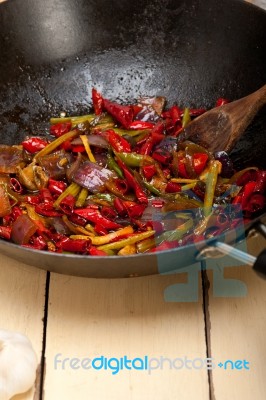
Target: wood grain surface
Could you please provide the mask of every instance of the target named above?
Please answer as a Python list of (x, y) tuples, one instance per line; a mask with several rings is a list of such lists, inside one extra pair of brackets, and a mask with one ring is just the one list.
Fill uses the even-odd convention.
[(111, 280), (101, 280), (66, 277), (54, 274), (51, 277), (49, 304), (48, 331), (46, 350), (46, 362), (47, 370), (45, 382), (45, 399), (85, 399), (90, 398), (110, 400), (128, 399), (132, 400), (157, 399), (188, 400), (193, 399), (208, 400), (208, 379), (206, 370), (169, 370), (166, 366), (165, 370), (155, 370), (150, 374), (145, 371), (122, 371), (113, 376), (110, 371), (75, 370), (68, 368), (55, 370), (54, 361), (56, 354), (61, 353), (60, 358), (71, 357), (98, 357), (102, 355), (109, 357), (122, 357), (126, 355), (132, 358), (148, 355), (150, 358), (163, 356), (173, 359), (177, 357), (206, 357), (205, 333), (202, 300), (188, 304), (165, 302), (164, 291), (169, 285), (185, 282), (185, 276), (181, 275)]
[[(32, 343), (40, 364), (42, 350), (43, 334), (43, 322), (45, 298), (45, 292), (46, 272), (23, 264), (1, 255), (0, 262), (0, 328), (19, 332), (27, 336)], [(14, 400), (31, 400), (34, 396), (35, 388), (24, 395), (14, 397)]]

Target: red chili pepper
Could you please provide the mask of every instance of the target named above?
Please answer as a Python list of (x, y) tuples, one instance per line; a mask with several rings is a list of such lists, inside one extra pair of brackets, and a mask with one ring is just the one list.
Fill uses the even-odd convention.
[(128, 125), (127, 129), (136, 130), (152, 129), (154, 126), (154, 124), (149, 122), (143, 121), (133, 121)]
[(113, 208), (108, 206), (103, 206), (101, 210), (101, 212), (102, 216), (111, 220), (113, 220), (117, 218), (117, 214)]
[(27, 203), (31, 204), (32, 205), (39, 204), (41, 200), (40, 196), (38, 195), (33, 195), (31, 196), (27, 195), (23, 197), (23, 200)]
[(94, 88), (92, 88), (92, 99), (94, 111), (96, 115), (100, 115), (102, 113), (103, 109), (103, 98), (101, 94)]
[(63, 240), (60, 247), (61, 247), (63, 251), (79, 253), (86, 253), (89, 251), (90, 245), (90, 240), (77, 239), (73, 239), (67, 238), (67, 240)]
[(42, 236), (38, 236), (34, 237), (34, 235), (31, 239), (30, 244), (29, 246), (35, 249), (42, 250), (48, 249), (47, 248), (47, 243), (43, 237)]
[(94, 246), (90, 246), (89, 250), (89, 254), (93, 256), (107, 256), (107, 253), (102, 250), (101, 250)]
[(189, 176), (186, 169), (186, 160), (185, 156), (181, 156), (183, 157), (178, 157), (177, 170), (178, 168), (178, 175), (182, 177), (180, 178), (189, 178)]
[(172, 120), (174, 124), (175, 124), (180, 121), (181, 121), (181, 112), (182, 112), (180, 108), (176, 105), (175, 105), (173, 106), (169, 109), (170, 118), (172, 119)]
[(14, 222), (19, 216), (23, 214), (23, 212), (18, 206), (14, 206), (12, 209), (12, 218)]
[(204, 169), (208, 160), (208, 155), (204, 153), (195, 153), (193, 156), (193, 163), (194, 169), (197, 175), (200, 175), (201, 173)]
[(149, 251), (150, 252), (155, 252), (162, 251), (179, 247), (179, 245), (178, 241), (164, 241), (164, 242), (160, 244), (154, 248)]
[(251, 214), (263, 210), (265, 206), (266, 202), (265, 196), (261, 194), (255, 194), (252, 194), (248, 201), (248, 202), (244, 210), (245, 211), (249, 212)]
[(154, 151), (152, 155), (152, 159), (153, 158), (157, 161), (163, 164), (169, 164), (171, 160), (172, 156), (171, 156), (170, 152), (167, 151), (162, 149), (157, 149), (159, 150)]
[(23, 191), (23, 189), (21, 183), (18, 181), (19, 180), (13, 177), (11, 177), (10, 181), (10, 185), (13, 190), (17, 193), (21, 194)]
[(171, 115), (168, 109), (167, 111), (163, 111), (161, 115), (162, 118), (164, 119), (168, 119), (169, 118), (170, 120), (171, 117)]
[(122, 194), (126, 194), (128, 192), (129, 188), (127, 181), (124, 179), (122, 179), (118, 178), (114, 180), (115, 185), (120, 192)]
[(75, 204), (76, 200), (74, 196), (70, 194), (69, 194), (61, 201), (59, 206), (61, 210), (62, 210), (64, 214), (69, 215), (73, 213), (73, 211)]
[(172, 136), (177, 137), (184, 129), (182, 126), (178, 126), (174, 133), (173, 132)]
[(216, 102), (215, 107), (218, 107), (223, 105), (229, 103), (229, 100), (221, 97), (222, 98), (218, 98)]
[(154, 145), (156, 145), (160, 143), (165, 137), (165, 135), (161, 133), (159, 128), (158, 126), (158, 130), (156, 130), (154, 129), (151, 134)]
[(106, 138), (111, 145), (115, 151), (120, 152), (127, 152), (127, 153), (131, 152), (131, 146), (128, 141), (110, 129), (106, 131)]
[(62, 213), (53, 209), (49, 207), (49, 205), (43, 203), (41, 204), (37, 204), (35, 207), (35, 211), (39, 214), (43, 216), (52, 217), (57, 217), (62, 215)]
[(146, 205), (142, 204), (138, 204), (134, 202), (126, 201), (124, 201), (124, 204), (127, 211), (129, 217), (132, 218), (140, 218), (142, 215), (146, 207)]
[(155, 144), (159, 143), (165, 136), (164, 137), (164, 133), (163, 135), (166, 126), (166, 122), (164, 121), (159, 120), (154, 126), (151, 133)]
[(181, 191), (181, 185), (175, 182), (168, 182), (166, 186), (165, 191), (167, 193), (176, 193)]
[(239, 186), (243, 186), (250, 181), (257, 181), (257, 171), (255, 170), (250, 170), (248, 171), (247, 171), (241, 176), (237, 179), (236, 184)]
[(252, 181), (250, 181), (244, 186), (243, 190), (242, 199), (241, 203), (242, 209), (246, 209), (245, 208), (247, 205), (251, 196), (253, 193), (256, 186), (256, 182)]
[(121, 199), (117, 198), (115, 198), (114, 203), (114, 207), (116, 210), (119, 216), (123, 217), (127, 215), (127, 210), (125, 206), (123, 201)]
[(81, 153), (86, 151), (84, 146), (82, 145), (71, 145), (71, 151), (75, 153)]
[[(208, 160), (208, 155), (203, 153), (195, 153), (193, 156), (193, 166), (195, 171), (197, 175), (200, 175), (201, 173), (204, 169)], [(189, 176), (186, 169), (186, 160), (185, 155), (184, 157), (180, 157), (178, 161), (178, 171), (179, 175), (183, 178), (189, 178)]]
[(256, 184), (254, 191), (254, 192), (264, 194), (262, 193), (266, 193), (266, 171), (257, 171)]
[(68, 151), (72, 150), (72, 147), (71, 140), (67, 140), (63, 142), (60, 146), (60, 148), (66, 151)]
[(151, 152), (153, 148), (156, 144), (160, 143), (162, 139), (164, 139), (165, 136), (161, 133), (165, 130), (164, 129), (165, 126), (163, 122), (159, 121), (154, 127), (151, 133), (147, 135), (148, 136), (143, 139), (143, 142), (138, 142), (138, 145), (141, 145), (139, 153), (143, 155), (150, 155)]
[(66, 183), (62, 181), (58, 181), (51, 178), (49, 178), (48, 185), (48, 189), (50, 192), (51, 193), (58, 196), (66, 189), (67, 185)]
[(87, 207), (89, 208), (78, 209), (74, 209), (74, 213), (87, 220), (94, 223), (96, 225), (101, 225), (106, 229), (110, 230), (113, 229), (117, 229), (121, 227), (121, 225), (114, 222), (102, 216), (99, 210), (96, 209), (91, 207)]
[(150, 135), (141, 146), (140, 149), (139, 153), (142, 155), (150, 155), (150, 154), (152, 150), (154, 145), (153, 140), (151, 135)]
[(32, 137), (26, 140), (21, 143), (24, 149), (30, 153), (35, 153), (41, 150), (48, 145), (48, 143), (47, 141), (37, 137)]
[(11, 227), (9, 226), (0, 226), (0, 237), (4, 239), (10, 240), (11, 236)]
[(50, 192), (47, 188), (44, 188), (40, 190), (39, 194), (41, 201), (41, 203), (43, 203), (50, 206), (52, 209), (53, 205), (53, 201), (54, 201), (52, 196)]
[(242, 202), (242, 194), (237, 194), (239, 195), (235, 196), (232, 202), (232, 204), (241, 204)]
[(116, 119), (121, 125), (127, 129), (129, 125), (133, 122), (133, 117), (134, 113), (132, 107), (130, 106), (126, 106), (113, 102), (108, 101), (110, 100), (103, 99), (103, 105), (104, 109)]
[(152, 200), (151, 205), (152, 203), (152, 207), (157, 208), (162, 208), (164, 206), (165, 202), (164, 200), (157, 199), (153, 199), (155, 200)]
[(84, 218), (74, 213), (70, 215), (69, 214), (68, 218), (70, 221), (77, 225), (85, 227), (86, 223), (87, 225), (87, 220)]
[(142, 107), (138, 105), (132, 105), (133, 112), (134, 118), (141, 110), (142, 112), (143, 107)]
[(55, 124), (50, 127), (50, 134), (56, 137), (59, 137), (68, 132), (71, 130), (72, 124), (71, 122), (66, 122), (64, 123), (59, 123)]
[(144, 176), (148, 181), (152, 179), (151, 178), (156, 174), (156, 171), (157, 173), (155, 165), (148, 165), (143, 167), (142, 166), (142, 171)]
[(95, 225), (94, 229), (96, 233), (100, 235), (104, 235), (108, 234), (108, 232), (106, 228), (100, 223), (99, 223)]
[[(145, 134), (144, 136), (142, 136), (138, 139), (136, 139), (136, 144), (140, 149), (142, 145), (143, 147), (144, 142), (145, 144), (147, 140), (150, 136), (150, 133)], [(140, 151), (139, 149), (138, 154)]]
[(121, 169), (123, 170), (124, 174), (125, 177), (129, 185), (135, 192), (136, 196), (140, 203), (148, 204), (148, 199), (145, 193), (138, 182), (123, 162), (119, 159), (117, 159), (117, 162)]

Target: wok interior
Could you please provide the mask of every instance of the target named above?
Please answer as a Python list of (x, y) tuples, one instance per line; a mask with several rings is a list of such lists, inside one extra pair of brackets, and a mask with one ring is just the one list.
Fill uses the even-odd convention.
[[(265, 31), (266, 13), (251, 5), (240, 1), (226, 0), (219, 2), (215, 0), (182, 0), (144, 0), (140, 2), (129, 2), (125, 0), (74, 0), (23, 0), (15, 0), (0, 5), (0, 47), (1, 51), (0, 68), (0, 143), (11, 144), (18, 143), (28, 134), (42, 135), (47, 133), (49, 118), (65, 111), (71, 115), (86, 113), (91, 106), (90, 89), (95, 86), (107, 98), (121, 102), (132, 102), (142, 95), (165, 95), (170, 106), (176, 101), (180, 106), (212, 108), (218, 96), (234, 100), (252, 92), (266, 83), (266, 35)], [(232, 153), (237, 169), (252, 164), (265, 169), (266, 120), (264, 107)]]

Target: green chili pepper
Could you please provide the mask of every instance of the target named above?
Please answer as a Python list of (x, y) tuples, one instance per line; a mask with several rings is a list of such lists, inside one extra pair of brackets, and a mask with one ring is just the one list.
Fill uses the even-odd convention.
[(107, 156), (107, 164), (108, 168), (114, 171), (115, 171), (119, 178), (123, 179), (124, 177), (123, 172), (114, 159), (111, 155), (110, 152)]
[(142, 179), (142, 181), (145, 187), (152, 193), (158, 196), (159, 196), (163, 195), (158, 189), (148, 182), (146, 180)]
[(189, 108), (185, 108), (184, 111), (184, 113), (182, 119), (182, 127), (185, 128), (191, 121), (190, 113)]
[(50, 124), (53, 125), (59, 123), (72, 122), (72, 124), (78, 124), (85, 121), (89, 121), (90, 122), (94, 120), (97, 116), (94, 114), (89, 114), (87, 115), (80, 116), (66, 117), (55, 117), (50, 119)]
[(127, 166), (132, 167), (139, 167), (141, 166), (155, 164), (155, 162), (151, 157), (132, 152), (131, 153), (121, 152), (114, 152), (117, 157), (124, 162)]
[(83, 207), (85, 203), (86, 199), (88, 195), (88, 189), (84, 188), (82, 188), (79, 194), (75, 204), (76, 207)]
[(137, 251), (139, 253), (143, 253), (155, 247), (156, 246), (156, 242), (154, 238), (150, 238), (143, 240), (136, 244)]
[(211, 160), (208, 174), (206, 182), (206, 187), (204, 201), (204, 215), (207, 216), (211, 213), (214, 199), (214, 195), (218, 177), (218, 175), (221, 171), (221, 167), (222, 167), (220, 162), (216, 160)]
[(102, 200), (112, 205), (114, 200), (115, 196), (109, 193), (99, 193), (92, 195), (88, 196), (88, 200), (92, 201), (93, 202), (95, 200)]
[(175, 229), (170, 231), (164, 232), (162, 235), (164, 239), (165, 240), (169, 241), (173, 241), (180, 240), (193, 226), (193, 220), (192, 218), (188, 218), (188, 219), (186, 222)]
[(117, 128), (112, 128), (115, 132), (116, 133), (122, 136), (128, 135), (129, 136), (133, 137), (138, 136), (143, 134), (146, 135), (146, 134), (151, 132), (151, 129), (143, 130), (128, 130)]
[(182, 192), (185, 191), (192, 189), (196, 186), (197, 182), (195, 182), (193, 183), (187, 184), (182, 186), (181, 190)]

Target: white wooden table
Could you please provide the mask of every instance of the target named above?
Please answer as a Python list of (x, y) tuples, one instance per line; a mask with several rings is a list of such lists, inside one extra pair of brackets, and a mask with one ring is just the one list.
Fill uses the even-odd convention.
[[(75, 399), (126, 400), (208, 400), (262, 400), (266, 398), (265, 362), (266, 354), (265, 332), (266, 328), (266, 282), (257, 277), (248, 266), (223, 266), (223, 260), (217, 260), (215, 269), (204, 272), (195, 272), (194, 279), (196, 286), (192, 297), (175, 299), (187, 283), (187, 273), (181, 273), (172, 275), (113, 280), (100, 280), (79, 278), (48, 273), (1, 256), (0, 261), (0, 327), (21, 332), (29, 337), (38, 355), (40, 365), (35, 387), (26, 394), (14, 397), (14, 400), (71, 400)], [(91, 358), (102, 356), (109, 357), (154, 357), (198, 359), (213, 358), (216, 366), (213, 370), (180, 368), (170, 370), (165, 360), (165, 368), (150, 371), (124, 370), (113, 376), (110, 370), (72, 369), (59, 363), (55, 367), (55, 358)], [(248, 361), (250, 369), (225, 369), (216, 365), (229, 359)], [(265, 239), (254, 237), (248, 241), (248, 251), (256, 255), (265, 245)], [(200, 361), (194, 361), (198, 366)]]

